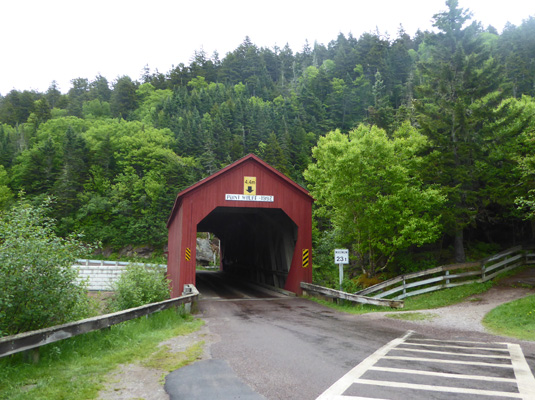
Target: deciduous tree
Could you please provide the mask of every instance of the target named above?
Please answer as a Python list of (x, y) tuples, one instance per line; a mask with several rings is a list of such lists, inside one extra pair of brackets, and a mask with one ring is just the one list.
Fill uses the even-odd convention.
[(321, 138), (312, 153), (316, 161), (305, 170), (305, 178), (309, 181), (311, 193), (314, 197), (318, 207), (315, 215), (330, 219), (339, 245), (345, 245), (352, 249), (357, 266), (371, 277), (386, 268), (397, 252), (410, 246), (433, 242), (441, 233), (438, 211), (445, 199), (438, 189), (424, 185), (420, 175), (422, 159), (419, 155), (427, 140), (408, 124), (404, 124), (390, 140), (385, 131), (374, 126), (361, 125), (347, 135), (335, 130)]

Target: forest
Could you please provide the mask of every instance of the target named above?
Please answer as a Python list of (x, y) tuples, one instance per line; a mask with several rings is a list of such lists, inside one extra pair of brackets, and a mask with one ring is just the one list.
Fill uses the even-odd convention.
[(147, 67), (138, 80), (124, 75), (111, 82), (102, 76), (74, 78), (68, 91), (62, 93), (53, 81), (45, 93), (14, 90), (0, 97), (0, 208), (7, 210), (23, 199), (39, 205), (51, 196), (50, 214), (57, 222), (57, 234), (83, 233), (84, 240), (117, 250), (128, 245), (149, 246), (162, 252), (167, 240), (166, 222), (178, 192), (252, 152), (309, 190), (316, 200), (314, 258), (319, 280), (328, 279), (332, 248), (350, 248), (353, 274), (399, 273), (432, 266), (439, 262), (461, 261), (515, 244), (534, 242), (535, 223), (535, 18), (528, 15), (520, 26), (508, 24), (500, 34), (493, 26), (484, 27), (454, 0), (447, 0), (444, 9), (433, 16), (435, 30), (408, 35), (401, 26), (395, 39), (378, 33), (365, 33), (358, 37), (341, 33), (328, 44), (307, 44), (298, 52), (286, 47), (259, 48), (248, 38), (223, 57), (198, 50), (187, 65), (181, 63), (164, 73)]

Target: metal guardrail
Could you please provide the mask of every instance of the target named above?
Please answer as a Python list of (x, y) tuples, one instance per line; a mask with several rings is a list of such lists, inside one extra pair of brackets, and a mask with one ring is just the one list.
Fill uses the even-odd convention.
[(356, 295), (367, 296), (380, 299), (394, 296), (393, 300), (400, 300), (405, 298), (438, 290), (477, 282), (482, 283), (494, 278), (498, 275), (522, 265), (535, 263), (535, 254), (521, 246), (517, 246), (476, 262), (441, 266), (427, 270), (399, 276), (372, 286), (355, 293)]
[(393, 308), (403, 308), (405, 303), (401, 300), (381, 299), (354, 294), (344, 292), (337, 290), (303, 282), (301, 282), (300, 287), (307, 293), (316, 293), (334, 298), (346, 300), (363, 304), (368, 304), (380, 306), (387, 306)]
[[(194, 285), (185, 285), (183, 296), (130, 309), (55, 326), (38, 330), (0, 338), (0, 358), (13, 354), (39, 348), (44, 345), (52, 343), (75, 336), (97, 330), (109, 327), (113, 325), (170, 308), (185, 304), (195, 303), (198, 301), (199, 293)], [(34, 353), (34, 360), (37, 358)]]
[(135, 262), (121, 261), (96, 260), (86, 259), (77, 259), (75, 265), (84, 266), (127, 266), (131, 264), (140, 264), (159, 267), (163, 268), (167, 268), (167, 265), (160, 264), (144, 263)]

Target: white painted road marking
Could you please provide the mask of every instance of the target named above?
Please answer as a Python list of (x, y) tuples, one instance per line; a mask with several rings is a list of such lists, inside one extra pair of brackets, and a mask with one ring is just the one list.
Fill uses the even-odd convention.
[[(375, 387), (374, 396), (378, 395), (385, 400), (389, 400), (388, 393), (392, 388), (405, 390), (440, 392), (454, 394), (460, 394), (531, 400), (535, 399), (535, 379), (519, 345), (508, 343), (490, 343), (459, 341), (448, 341), (412, 338), (413, 332), (409, 331), (402, 337), (393, 340), (365, 359), (319, 396), (316, 400), (372, 400), (365, 395), (368, 387)], [(474, 372), (480, 372), (482, 375), (429, 371), (424, 368), (431, 363), (436, 366), (458, 365), (474, 367)], [(418, 366), (423, 369), (410, 369), (388, 366), (375, 365), (380, 361), (390, 363), (404, 360), (411, 366)], [(498, 384), (498, 388), (482, 389), (460, 386), (464, 380), (465, 386), (479, 382), (490, 382)], [(384, 378), (364, 379), (363, 375), (368, 372), (393, 374), (395, 381), (390, 381)], [(427, 381), (423, 384), (403, 381), (418, 376), (438, 379), (437, 385)], [(460, 384), (449, 386), (441, 384), (441, 378)], [(407, 352), (418, 357), (391, 355), (395, 352)], [(512, 377), (488, 376), (488, 374), (500, 374), (500, 370)], [(479, 358), (483, 361), (463, 361), (467, 358)], [(509, 391), (501, 390), (500, 383), (508, 387)], [(488, 362), (484, 359), (492, 359), (498, 362)], [(425, 358), (426, 354), (430, 354), (433, 358)], [(447, 357), (446, 359), (436, 358), (441, 356)], [(381, 388), (386, 391), (381, 395)], [(439, 347), (442, 351), (432, 349)], [(444, 349), (460, 351), (443, 351)], [(419, 350), (415, 346), (425, 348)]]
[(380, 359), (385, 356), (389, 351), (405, 341), (414, 331), (409, 331), (405, 336), (393, 340), (365, 359), (318, 397), (316, 400), (328, 400), (340, 398), (343, 393), (370, 368)]

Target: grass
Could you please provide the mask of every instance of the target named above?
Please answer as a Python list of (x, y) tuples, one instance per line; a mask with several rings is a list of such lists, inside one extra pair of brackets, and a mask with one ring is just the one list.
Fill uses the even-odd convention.
[(194, 345), (183, 354), (170, 353), (168, 348), (157, 348), (160, 342), (171, 337), (188, 334), (198, 329), (202, 325), (202, 321), (174, 310), (167, 310), (155, 314), (119, 324), (103, 330), (92, 332), (59, 342), (41, 347), (40, 352), (40, 359), (37, 364), (33, 364), (25, 359), (24, 355), (18, 354), (0, 359), (0, 398), (15, 400), (31, 399), (38, 400), (68, 400), (95, 399), (106, 380), (108, 374), (120, 364), (138, 362), (153, 366), (162, 364), (162, 369), (185, 365), (196, 359), (202, 350), (202, 344)]
[(508, 303), (503, 304), (492, 310), (484, 317), (483, 322), (484, 326), (494, 333), (500, 335), (513, 337), (524, 340), (535, 341), (535, 295), (531, 295)]
[(491, 281), (483, 283), (474, 283), (424, 294), (422, 295), (406, 298), (404, 310), (417, 310), (438, 308), (460, 303), (469, 297), (483, 293), (490, 289), (495, 284)]
[(160, 350), (154, 353), (142, 362), (143, 366), (150, 368), (160, 369), (164, 371), (171, 372), (189, 364), (201, 357), (204, 347), (204, 340), (189, 347), (183, 352), (171, 352), (169, 346), (161, 346)]
[(360, 304), (356, 304), (348, 301), (343, 301), (338, 304), (323, 300), (314, 298), (310, 298), (319, 303), (341, 311), (356, 314), (362, 314), (372, 312), (397, 311), (409, 311), (439, 308), (459, 303), (471, 296), (485, 292), (493, 286), (493, 282), (490, 281), (485, 283), (474, 283), (456, 287), (428, 293), (404, 299), (404, 308), (398, 310), (387, 307)]
[(413, 321), (417, 321), (430, 320), (436, 317), (436, 315), (432, 314), (423, 313), (417, 312), (409, 312), (405, 313), (401, 313), (391, 314), (387, 315), (387, 317), (401, 320)]

